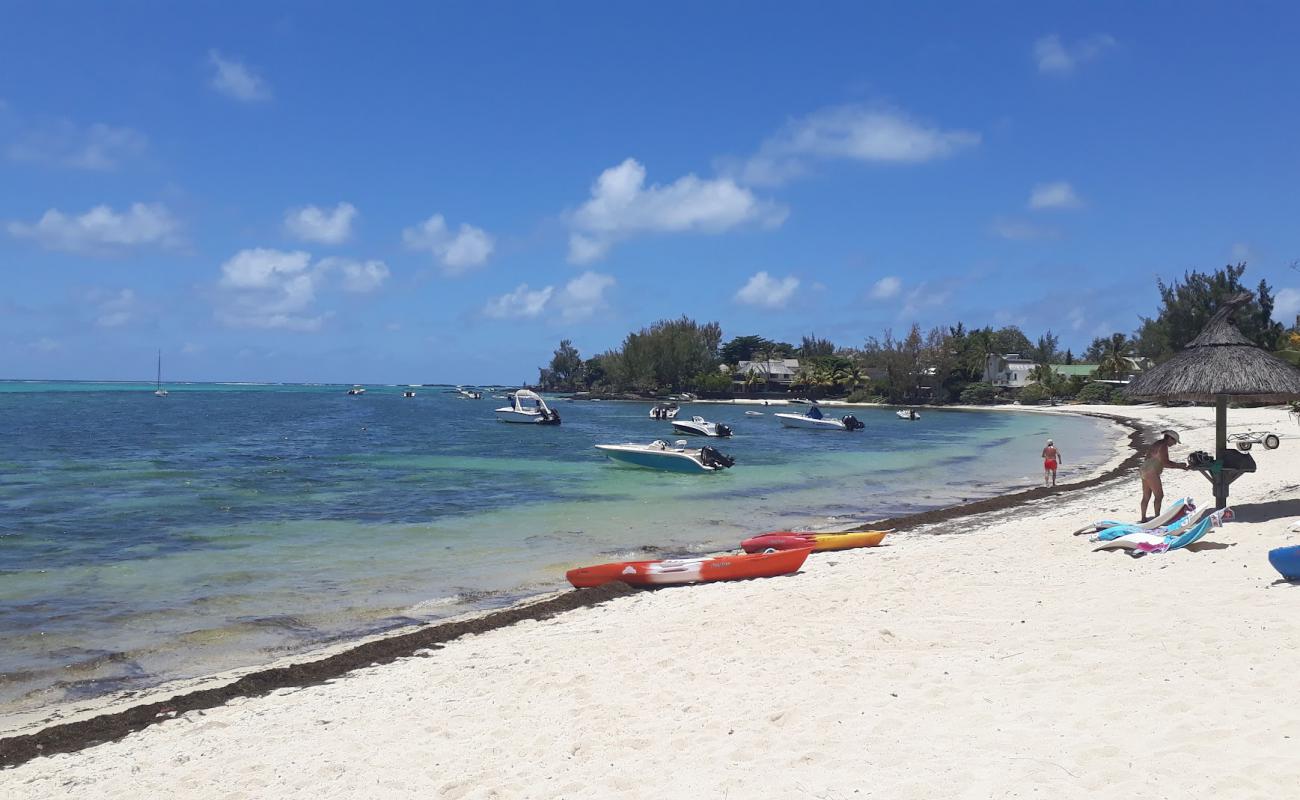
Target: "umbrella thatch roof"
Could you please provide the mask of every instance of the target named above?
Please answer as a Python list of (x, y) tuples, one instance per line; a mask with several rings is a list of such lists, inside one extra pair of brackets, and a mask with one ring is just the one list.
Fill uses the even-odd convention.
[(1135, 378), (1126, 390), (1134, 398), (1152, 398), (1209, 402), (1220, 396), (1244, 400), (1276, 402), (1300, 398), (1300, 370), (1256, 346), (1235, 327), (1231, 318), (1238, 308), (1253, 297), (1248, 293), (1242, 293), (1229, 300), (1210, 320), (1200, 334), (1172, 358)]

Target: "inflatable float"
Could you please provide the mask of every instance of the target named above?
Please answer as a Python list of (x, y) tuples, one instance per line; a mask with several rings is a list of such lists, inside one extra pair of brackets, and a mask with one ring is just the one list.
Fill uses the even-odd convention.
[(763, 534), (743, 541), (742, 548), (748, 553), (759, 553), (769, 550), (783, 551), (811, 546), (813, 552), (841, 550), (864, 547), (879, 546), (889, 531), (867, 531), (862, 532), (828, 533), (798, 532), (775, 532)]
[(1268, 555), (1270, 564), (1281, 574), (1282, 578), (1288, 581), (1300, 581), (1300, 546), (1290, 546), (1271, 550)]
[(769, 553), (728, 555), (716, 557), (647, 561), (617, 562), (568, 570), (566, 577), (575, 588), (595, 587), (618, 581), (638, 586), (650, 586), (697, 583), (778, 576), (795, 572), (801, 567), (812, 548), (806, 544), (801, 548)]

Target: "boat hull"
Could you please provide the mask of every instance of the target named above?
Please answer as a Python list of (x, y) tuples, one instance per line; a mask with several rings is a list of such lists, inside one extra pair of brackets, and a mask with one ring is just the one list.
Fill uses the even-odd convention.
[(694, 458), (684, 454), (673, 451), (629, 450), (613, 448), (608, 446), (596, 445), (606, 456), (617, 463), (634, 467), (681, 473), (697, 473), (719, 471), (714, 468), (707, 467)]
[(540, 424), (544, 421), (541, 414), (528, 414), (522, 413), (509, 409), (499, 409), (495, 411), (496, 418), (503, 422), (521, 424)]
[(757, 553), (772, 549), (781, 551), (811, 546), (814, 552), (830, 551), (879, 546), (889, 531), (867, 531), (863, 532), (835, 533), (775, 532), (761, 535), (742, 541), (742, 548), (749, 553)]
[(823, 430), (846, 430), (845, 425), (841, 420), (829, 418), (816, 419), (798, 414), (776, 413), (775, 415), (784, 427)]
[(575, 588), (589, 588), (619, 581), (638, 586), (653, 586), (697, 583), (770, 577), (796, 572), (803, 564), (812, 548), (805, 548), (769, 553), (728, 555), (719, 557), (660, 561), (618, 562), (569, 570), (565, 576)]

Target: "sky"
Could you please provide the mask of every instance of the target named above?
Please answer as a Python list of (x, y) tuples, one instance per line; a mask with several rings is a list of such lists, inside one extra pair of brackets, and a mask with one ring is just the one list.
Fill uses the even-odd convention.
[(1300, 311), (1300, 214), (1296, 41), (1300, 39), (1300, 7), (1283, 3), (1037, 3), (693, 2), (91, 3), (8, 1), (0, 31), (0, 378), (152, 380), (158, 349), (167, 380), (508, 383), (532, 380), (563, 337), (589, 356), (617, 346), (630, 330), (679, 315), (720, 322), (726, 337), (753, 333), (791, 342), (811, 333), (847, 346), (912, 325), (1019, 325), (1033, 338), (1049, 328), (1077, 353), (1095, 336), (1131, 330), (1158, 305), (1157, 281), (1246, 260), (1251, 284), (1267, 278), (1278, 294), (1277, 318), (1289, 324)]

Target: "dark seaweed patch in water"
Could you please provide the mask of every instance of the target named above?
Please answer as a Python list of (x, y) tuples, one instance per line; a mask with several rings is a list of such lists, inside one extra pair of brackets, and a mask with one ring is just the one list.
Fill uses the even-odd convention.
[(290, 634), (297, 637), (321, 638), (323, 634), (318, 629), (296, 617), (285, 615), (277, 615), (273, 616), (253, 617), (237, 617), (233, 620), (240, 624), (255, 628), (269, 629)]

